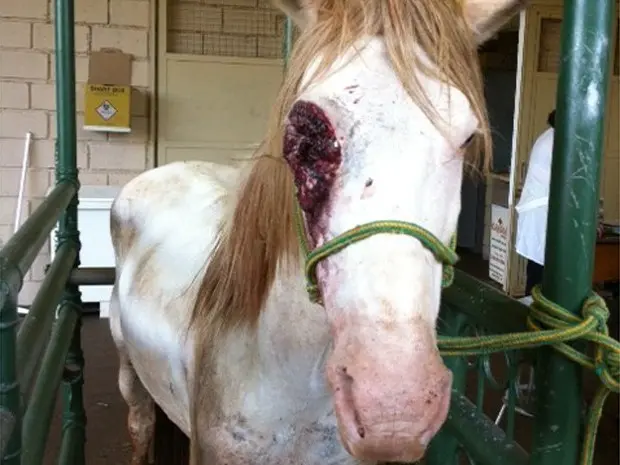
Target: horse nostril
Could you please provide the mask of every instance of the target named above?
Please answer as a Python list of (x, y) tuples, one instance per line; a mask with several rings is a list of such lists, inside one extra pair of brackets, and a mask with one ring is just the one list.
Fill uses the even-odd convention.
[(346, 366), (340, 366), (337, 371), (342, 380), (343, 381), (348, 384), (351, 384), (353, 381), (353, 377), (348, 373), (347, 368)]

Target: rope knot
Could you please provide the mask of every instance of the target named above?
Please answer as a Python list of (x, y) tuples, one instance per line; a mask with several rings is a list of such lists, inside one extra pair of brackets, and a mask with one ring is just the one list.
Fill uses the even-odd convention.
[(603, 363), (601, 373), (599, 376), (601, 380), (609, 390), (616, 393), (620, 393), (620, 353), (605, 349), (603, 356)]
[[(605, 387), (611, 391), (611, 392), (620, 393), (620, 349), (616, 340), (615, 342), (616, 347), (609, 347), (608, 344), (601, 343), (597, 344), (594, 357), (595, 363), (595, 372)], [(614, 341), (605, 334), (604, 337)]]
[(610, 313), (603, 298), (597, 294), (591, 294), (585, 301), (582, 307), (582, 314), (585, 319), (592, 317), (596, 319), (598, 323), (597, 331), (608, 335), (608, 330), (607, 323)]
[(608, 328), (607, 324), (610, 314), (609, 310), (603, 298), (599, 295), (594, 293), (586, 299), (583, 305), (582, 312), (584, 319), (592, 318), (596, 320), (597, 326), (592, 332), (592, 340), (595, 344), (594, 357), (594, 371), (601, 381), (610, 391), (620, 393), (620, 347), (617, 342), (608, 336)]
[[(601, 296), (593, 292), (584, 300), (581, 311), (582, 319), (543, 296), (538, 285), (531, 291), (534, 302), (528, 320), (528, 325), (532, 331), (543, 331), (543, 326), (550, 329), (556, 334), (549, 340), (553, 340), (552, 346), (566, 357), (579, 364), (594, 371), (606, 388), (613, 392), (620, 393), (620, 343), (609, 336), (607, 323), (610, 313), (604, 300)], [(592, 356), (581, 352), (566, 343), (577, 339), (583, 339), (593, 344)]]

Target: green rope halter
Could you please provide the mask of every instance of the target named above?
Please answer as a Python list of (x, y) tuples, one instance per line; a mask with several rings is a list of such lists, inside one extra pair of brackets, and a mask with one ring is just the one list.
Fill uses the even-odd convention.
[(452, 283), (454, 276), (454, 266), (458, 260), (458, 256), (455, 251), (456, 245), (456, 235), (453, 235), (448, 246), (427, 230), (415, 224), (392, 220), (377, 221), (358, 226), (339, 235), (313, 250), (310, 249), (306, 234), (302, 212), (296, 201), (296, 226), (303, 252), (306, 258), (305, 271), (307, 283), (306, 287), (311, 301), (323, 305), (315, 273), (317, 264), (325, 258), (342, 250), (348, 246), (376, 234), (387, 233), (408, 235), (419, 240), (425, 248), (432, 252), (436, 259), (443, 264), (442, 288), (449, 287)]

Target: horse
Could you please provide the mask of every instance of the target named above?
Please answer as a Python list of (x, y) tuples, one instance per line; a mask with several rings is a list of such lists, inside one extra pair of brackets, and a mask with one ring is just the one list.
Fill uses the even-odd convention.
[(133, 447), (131, 465), (146, 463), (155, 425), (155, 404), (190, 440), (191, 465), (366, 465), (419, 460), (446, 419), (451, 397), (452, 376), (439, 355), (436, 330), (442, 286), (447, 284), (456, 258), (453, 241), (460, 209), (460, 187), (464, 170), (486, 171), (491, 157), (491, 140), (477, 49), (524, 7), (523, 0), (278, 0), (274, 4), (297, 24), (299, 33), (261, 145), (249, 159), (232, 166), (196, 161), (170, 163), (141, 173), (126, 184), (112, 204), (109, 224), (117, 270), (111, 298), (109, 326), (120, 358), (118, 386), (128, 406), (127, 424)]

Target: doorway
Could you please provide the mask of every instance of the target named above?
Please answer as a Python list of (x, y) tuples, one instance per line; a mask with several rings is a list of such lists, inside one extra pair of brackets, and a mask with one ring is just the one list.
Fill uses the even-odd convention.
[(158, 0), (158, 34), (157, 95), (158, 107), (157, 130), (157, 164), (161, 165), (175, 161), (200, 160), (226, 164), (235, 164), (250, 157), (256, 149), (264, 136), (272, 106), (281, 85), (284, 68), (282, 49), (285, 16), (268, 1), (240, 2), (206, 2), (199, 0)]
[(490, 175), (485, 178), (476, 173), (468, 173), (464, 175), (461, 191), (461, 212), (458, 224), (458, 252), (461, 257), (460, 267), (477, 278), (487, 280), (488, 275), (490, 203), (508, 203), (514, 134), (514, 122), (518, 76), (519, 32), (519, 15), (493, 38), (484, 44), (479, 52), (484, 82), (484, 92), (492, 134), (493, 152), (493, 161)]

